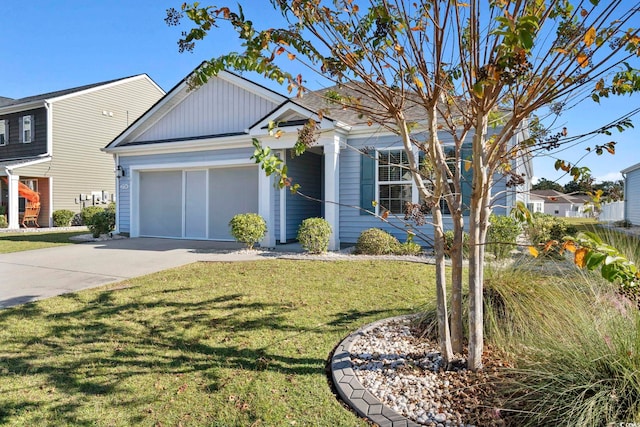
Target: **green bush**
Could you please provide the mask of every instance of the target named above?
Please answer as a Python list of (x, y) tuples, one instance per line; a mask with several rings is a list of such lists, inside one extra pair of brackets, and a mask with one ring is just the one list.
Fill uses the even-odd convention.
[(548, 242), (554, 240), (561, 242), (565, 236), (571, 235), (575, 235), (577, 231), (575, 227), (567, 223), (564, 219), (540, 213), (533, 214), (531, 223), (525, 227), (525, 233), (532, 245), (543, 245)]
[(97, 206), (89, 206), (85, 207), (81, 210), (80, 215), (82, 220), (82, 224), (88, 226), (91, 224), (93, 216), (98, 213), (103, 211), (104, 209), (103, 207)]
[(239, 214), (234, 216), (229, 223), (232, 236), (239, 242), (246, 244), (249, 249), (252, 249), (255, 244), (263, 238), (267, 231), (266, 221), (259, 214), (253, 213), (246, 213), (244, 214)]
[(106, 208), (93, 214), (88, 225), (87, 225), (92, 234), (94, 238), (98, 238), (102, 234), (107, 234), (111, 232), (115, 227), (115, 205), (111, 204)]
[(62, 210), (57, 210), (52, 213), (53, 221), (55, 227), (68, 227), (75, 214), (74, 212), (66, 209), (60, 209)]
[(7, 228), (8, 226), (8, 224), (6, 216), (2, 215), (0, 215), (0, 228)]
[(521, 226), (515, 218), (508, 216), (496, 215), (492, 214), (489, 219), (490, 223), (487, 235), (487, 252), (491, 253), (498, 259), (503, 259), (509, 256), (511, 250), (516, 247), (516, 241), (522, 230)]
[(410, 240), (400, 244), (397, 249), (395, 253), (399, 255), (415, 255), (413, 256), (419, 255), (422, 251), (422, 247), (418, 244)]
[(355, 254), (378, 255), (394, 254), (400, 245), (399, 241), (393, 236), (384, 230), (377, 228), (370, 228), (362, 232), (358, 238), (355, 248)]
[[(445, 252), (448, 254), (451, 250), (454, 240), (454, 230), (448, 230), (444, 232), (445, 244)], [(463, 232), (463, 241), (462, 254), (464, 259), (468, 259), (469, 255), (469, 236), (467, 232)]]
[(298, 230), (297, 238), (305, 251), (315, 254), (326, 252), (329, 246), (329, 241), (332, 231), (330, 224), (324, 218), (306, 218), (301, 224)]

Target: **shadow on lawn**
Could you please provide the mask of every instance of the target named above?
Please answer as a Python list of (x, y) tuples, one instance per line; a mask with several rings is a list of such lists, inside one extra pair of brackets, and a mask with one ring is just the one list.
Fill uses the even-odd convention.
[[(4, 366), (3, 375), (33, 377), (27, 383), (43, 383), (65, 396), (61, 401), (53, 403), (44, 395), (39, 399), (67, 423), (87, 426), (90, 421), (79, 419), (79, 409), (91, 396), (126, 395), (135, 399), (121, 404), (132, 408), (153, 403), (152, 395), (140, 393), (126, 382), (137, 376), (154, 375), (184, 375), (197, 374), (206, 379), (208, 392), (218, 391), (228, 379), (220, 376), (221, 368), (248, 371), (270, 371), (288, 375), (323, 375), (330, 345), (321, 356), (305, 356), (306, 351), (298, 349), (289, 341), (308, 342), (313, 335), (337, 332), (346, 332), (355, 321), (386, 314), (384, 310), (361, 311), (355, 310), (331, 313), (325, 324), (299, 327), (300, 321), (291, 321), (297, 309), (293, 303), (258, 302), (241, 293), (232, 293), (205, 300), (179, 301), (169, 289), (139, 296), (134, 295), (123, 301), (115, 295), (121, 288), (98, 293), (89, 301), (76, 294), (66, 294), (61, 297), (76, 306), (73, 310), (41, 314), (38, 304), (30, 304), (11, 310), (0, 312), (0, 324), (21, 319), (36, 323), (40, 317), (47, 325), (46, 334), (27, 332), (6, 343), (13, 350), (7, 353), (0, 348)], [(0, 415), (0, 421), (11, 421), (6, 414), (29, 411), (29, 403), (2, 400), (0, 406), (9, 405)], [(140, 414), (132, 409), (128, 423), (142, 422), (131, 418)], [(189, 288), (178, 291), (188, 294)]]

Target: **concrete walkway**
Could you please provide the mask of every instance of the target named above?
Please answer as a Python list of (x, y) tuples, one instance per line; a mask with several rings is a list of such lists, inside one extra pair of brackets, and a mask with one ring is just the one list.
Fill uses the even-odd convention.
[[(137, 238), (84, 243), (29, 251), (0, 254), (0, 309), (36, 300), (128, 279), (199, 261), (245, 261), (265, 258), (270, 253), (242, 251), (242, 246), (234, 242), (220, 242), (143, 238)], [(296, 246), (284, 245), (278, 250), (296, 251)]]

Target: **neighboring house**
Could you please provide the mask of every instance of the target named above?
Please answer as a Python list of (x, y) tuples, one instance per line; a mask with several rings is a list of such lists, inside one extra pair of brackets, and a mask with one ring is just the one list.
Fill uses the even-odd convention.
[(640, 163), (639, 163), (622, 170), (621, 173), (624, 178), (624, 219), (630, 222), (634, 225), (640, 225)]
[(40, 207), (38, 222), (41, 226), (51, 225), (53, 210), (67, 209), (78, 212), (85, 206), (95, 204), (106, 204), (114, 199), (115, 185), (114, 162), (112, 157), (102, 152), (101, 148), (119, 134), (165, 94), (146, 74), (18, 99), (0, 98), (0, 186), (0, 205), (5, 207), (8, 214), (9, 228), (19, 228), (19, 219), (25, 209), (25, 200), (20, 193), (23, 184), (40, 194)]
[(530, 206), (536, 208), (531, 212), (540, 212), (539, 208), (542, 207), (542, 212), (551, 215), (561, 217), (583, 217), (590, 216), (592, 205), (590, 202), (590, 197), (586, 195), (576, 194), (565, 194), (555, 190), (530, 190)]
[[(296, 239), (298, 227), (304, 218), (323, 217), (333, 226), (330, 249), (338, 249), (341, 243), (355, 243), (362, 230), (371, 227), (384, 228), (404, 241), (407, 235), (403, 223), (393, 215), (403, 216), (405, 202), (419, 203), (418, 192), (409, 174), (393, 164), (406, 164), (406, 155), (397, 136), (379, 127), (369, 125), (351, 111), (334, 108), (319, 117), (315, 114), (322, 106), (313, 94), (301, 99), (289, 99), (235, 74), (223, 71), (196, 90), (190, 90), (185, 78), (160, 101), (104, 149), (114, 155), (123, 171), (117, 190), (117, 231), (132, 237), (144, 236), (197, 239), (231, 240), (228, 223), (235, 213), (256, 212), (264, 217), (269, 229), (261, 245), (269, 247)], [(286, 163), (288, 172), (304, 194), (321, 202), (292, 194), (288, 189), (276, 189), (273, 177), (267, 177), (251, 159), (253, 152), (252, 137), (275, 150)], [(319, 141), (300, 157), (290, 156), (297, 137), (297, 131), (310, 117), (317, 121), (320, 131)], [(519, 199), (527, 203), (528, 181), (516, 191), (507, 187), (502, 177), (496, 184), (496, 211), (504, 213)], [(392, 211), (386, 223), (366, 211), (381, 213), (380, 205)], [(269, 125), (275, 121), (284, 132), (278, 139), (270, 135)], [(525, 172), (520, 165), (513, 172), (531, 175), (529, 163)], [(467, 182), (463, 189), (463, 198), (468, 201), (470, 188)], [(424, 226), (424, 231), (432, 235), (431, 226)], [(527, 136), (524, 132), (517, 136), (521, 140)]]
[(533, 190), (529, 195), (529, 203), (527, 207), (531, 213), (545, 213), (545, 202), (546, 198), (542, 196), (537, 195)]

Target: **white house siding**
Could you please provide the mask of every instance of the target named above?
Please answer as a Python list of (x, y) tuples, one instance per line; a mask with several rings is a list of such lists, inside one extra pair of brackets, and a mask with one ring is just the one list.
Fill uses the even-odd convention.
[(266, 115), (275, 108), (276, 104), (258, 95), (220, 78), (211, 78), (208, 83), (191, 93), (181, 102), (135, 140), (140, 141), (153, 141), (177, 138), (187, 138), (228, 133), (243, 132), (251, 125)]
[[(131, 206), (138, 201), (131, 199), (131, 193), (134, 183), (132, 177), (132, 169), (141, 172), (159, 170), (171, 170), (175, 171), (192, 170), (205, 170), (213, 167), (236, 166), (240, 165), (245, 166), (254, 163), (249, 159), (254, 152), (248, 141), (246, 148), (187, 152), (145, 155), (120, 156), (120, 165), (125, 169), (125, 177), (118, 179), (119, 188), (118, 219), (118, 231), (122, 233), (131, 233)], [(203, 204), (203, 209), (207, 208)]]
[(115, 190), (114, 164), (112, 155), (99, 151), (148, 109), (163, 95), (162, 91), (146, 77), (140, 77), (111, 85), (54, 102), (52, 116), (53, 153), (49, 171), (46, 176), (54, 176), (53, 202), (55, 210), (64, 209), (79, 211), (81, 206), (74, 202), (80, 193), (89, 194), (93, 191), (108, 191), (111, 195)]
[(634, 225), (640, 225), (640, 167), (636, 169), (626, 173), (625, 182), (625, 219), (629, 221)]

